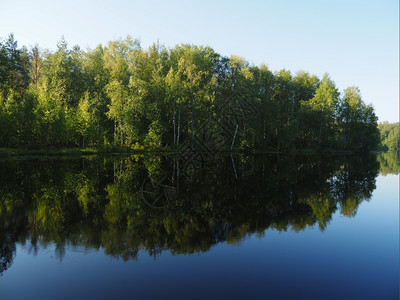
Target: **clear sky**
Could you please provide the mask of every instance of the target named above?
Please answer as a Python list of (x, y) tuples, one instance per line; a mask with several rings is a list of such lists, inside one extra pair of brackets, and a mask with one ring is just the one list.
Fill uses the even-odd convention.
[(11, 0), (0, 0), (0, 37), (4, 38), (13, 32), (20, 45), (32, 46), (37, 43), (42, 48), (55, 49), (57, 42), (63, 34), (70, 46), (77, 44), (84, 48), (93, 48), (100, 43), (105, 45), (108, 41), (129, 35), (140, 40), (144, 48), (158, 40), (168, 48), (183, 43), (211, 46), (216, 52), (229, 56), (233, 54), (241, 56), (251, 63), (258, 65), (264, 63), (273, 71), (285, 68), (294, 73), (302, 69), (320, 77), (326, 72), (330, 74), (340, 91), (349, 86), (356, 85), (361, 89), (362, 97), (367, 104), (373, 104), (380, 121), (398, 122), (399, 118), (399, 0), (284, 0), (236, 1), (220, 0), (184, 1), (174, 0), (162, 1), (152, 0), (130, 1), (114, 0), (110, 1), (92, 0), (47, 1)]

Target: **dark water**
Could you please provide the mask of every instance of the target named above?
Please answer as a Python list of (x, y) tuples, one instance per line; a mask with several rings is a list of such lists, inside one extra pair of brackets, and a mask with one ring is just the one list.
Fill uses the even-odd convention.
[(147, 156), (71, 159), (23, 159), (0, 162), (0, 299), (399, 299), (399, 224), (398, 157), (386, 154), (377, 156), (341, 158), (266, 156), (228, 156), (206, 161), (198, 157), (165, 157)]

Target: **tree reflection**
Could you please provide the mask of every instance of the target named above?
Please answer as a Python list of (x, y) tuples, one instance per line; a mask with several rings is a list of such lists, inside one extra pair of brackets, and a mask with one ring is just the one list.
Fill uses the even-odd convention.
[(0, 247), (0, 276), (10, 267), (13, 261), (16, 251), (16, 247), (15, 242), (9, 235), (7, 236), (2, 236), (0, 239), (1, 242)]
[(199, 166), (184, 162), (178, 157), (133, 156), (125, 158), (104, 159), (98, 158), (64, 161), (14, 161), (1, 163), (0, 176), (4, 179), (0, 183), (1, 256), (0, 261), (1, 273), (11, 265), (16, 243), (29, 243), (37, 250), (38, 244), (45, 248), (49, 243), (55, 244), (58, 259), (62, 260), (67, 245), (77, 245), (89, 248), (103, 248), (106, 254), (128, 260), (138, 258), (139, 251), (144, 250), (155, 258), (166, 249), (175, 254), (187, 254), (207, 251), (215, 244), (222, 241), (232, 244), (239, 243), (245, 236), (255, 233), (261, 236), (266, 229), (300, 231), (316, 225), (323, 231), (327, 227), (335, 211), (350, 217), (354, 217), (361, 202), (371, 197), (379, 167), (375, 157), (325, 159), (321, 157), (262, 156), (258, 157), (228, 156), (205, 162)]
[(385, 175), (390, 174), (399, 174), (400, 168), (400, 152), (398, 151), (394, 151), (390, 152), (386, 152), (380, 153), (376, 156), (380, 164), (380, 170), (381, 174)]

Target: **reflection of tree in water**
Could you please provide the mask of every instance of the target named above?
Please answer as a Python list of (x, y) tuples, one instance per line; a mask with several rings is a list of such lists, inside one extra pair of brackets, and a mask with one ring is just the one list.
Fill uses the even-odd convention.
[(399, 174), (400, 168), (400, 152), (398, 151), (394, 151), (390, 152), (386, 152), (380, 153), (377, 156), (377, 160), (379, 161), (380, 165), (380, 171), (382, 175), (393, 174)]
[(13, 261), (15, 255), (16, 249), (15, 241), (9, 236), (6, 236), (0, 239), (1, 242), (0, 245), (0, 276), (10, 267)]
[(206, 163), (194, 172), (184, 169), (178, 158), (144, 157), (133, 156), (125, 159), (76, 161), (18, 162), (4, 163), (0, 176), (6, 180), (0, 182), (0, 220), (16, 220), (13, 228), (23, 228), (16, 231), (3, 226), (4, 233), (14, 232), (14, 238), (8, 243), (2, 243), (2, 261), (7, 268), (11, 264), (16, 242), (30, 242), (35, 250), (38, 242), (43, 248), (50, 243), (56, 246), (59, 259), (64, 258), (66, 246), (75, 245), (98, 249), (102, 247), (107, 254), (128, 260), (136, 259), (140, 250), (144, 250), (155, 257), (167, 249), (176, 254), (206, 251), (214, 244), (223, 241), (234, 244), (240, 241), (245, 235), (256, 233), (260, 235), (267, 229), (299, 231), (316, 224), (323, 231), (336, 211), (348, 216), (354, 216), (360, 203), (370, 198), (375, 185), (378, 168), (375, 156), (356, 159), (328, 159), (308, 157), (223, 157)]
[(16, 244), (19, 240), (20, 237), (25, 238), (29, 233), (26, 232), (25, 221), (20, 209), (21, 207), (21, 202), (11, 194), (7, 192), (3, 194), (0, 189), (0, 200), (2, 205), (0, 207), (0, 276), (12, 265), (16, 252)]

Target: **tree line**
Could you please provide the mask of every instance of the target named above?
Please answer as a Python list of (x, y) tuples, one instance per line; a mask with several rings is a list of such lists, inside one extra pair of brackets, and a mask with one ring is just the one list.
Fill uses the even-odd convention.
[(36, 46), (30, 49), (19, 47), (12, 34), (0, 42), (0, 147), (75, 147), (116, 145), (153, 147), (178, 146), (185, 141), (196, 138), (215, 143), (221, 139), (238, 149), (251, 149), (261, 151), (288, 151), (296, 149), (322, 149), (364, 151), (376, 148), (379, 142), (377, 119), (372, 106), (364, 104), (358, 87), (349, 87), (341, 94), (328, 74), (320, 78), (303, 71), (294, 74), (284, 69), (273, 73), (266, 65), (254, 66), (238, 56), (224, 57), (209, 47), (179, 44), (173, 48), (167, 48), (157, 43), (144, 50), (138, 41), (129, 38), (111, 41), (105, 46), (99, 45), (95, 49), (83, 51), (79, 46), (69, 47), (64, 39), (60, 40), (55, 51), (44, 50)]
[(383, 122), (378, 124), (378, 127), (380, 131), (380, 135), (381, 145), (382, 149), (388, 151), (399, 151), (400, 149), (400, 141), (399, 130), (400, 126), (399, 122), (395, 123)]

